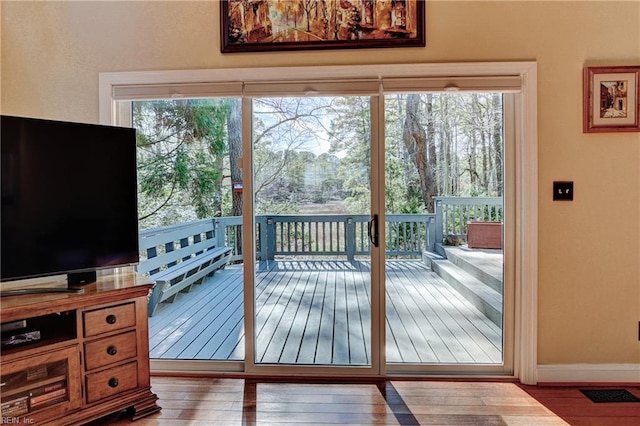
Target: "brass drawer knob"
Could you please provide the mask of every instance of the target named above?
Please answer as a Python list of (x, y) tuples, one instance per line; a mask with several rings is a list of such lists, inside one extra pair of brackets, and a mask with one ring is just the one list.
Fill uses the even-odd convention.
[(109, 324), (115, 324), (117, 321), (117, 317), (114, 315), (108, 315), (106, 318), (106, 322)]
[(109, 380), (108, 385), (112, 388), (116, 388), (119, 384), (119, 383), (118, 379), (114, 377)]
[(114, 345), (112, 345), (108, 347), (106, 351), (109, 355), (113, 356), (117, 354), (118, 350), (116, 346)]

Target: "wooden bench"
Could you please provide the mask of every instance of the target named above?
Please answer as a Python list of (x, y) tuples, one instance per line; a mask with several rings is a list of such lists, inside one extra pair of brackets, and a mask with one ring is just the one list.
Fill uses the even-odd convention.
[(218, 270), (224, 268), (231, 258), (233, 248), (217, 245), (216, 232), (213, 220), (207, 219), (174, 226), (141, 231), (139, 244), (142, 255), (136, 270), (140, 273), (146, 273), (156, 284), (149, 299), (148, 312), (149, 317), (153, 315), (161, 302), (173, 302), (178, 292), (189, 292), (194, 284), (199, 284), (208, 276), (212, 275)]

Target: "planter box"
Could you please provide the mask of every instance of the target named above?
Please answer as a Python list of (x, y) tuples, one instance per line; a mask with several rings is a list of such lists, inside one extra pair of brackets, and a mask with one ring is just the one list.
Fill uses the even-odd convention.
[(500, 222), (469, 222), (468, 226), (467, 243), (469, 248), (477, 248), (502, 249), (503, 235), (503, 224)]

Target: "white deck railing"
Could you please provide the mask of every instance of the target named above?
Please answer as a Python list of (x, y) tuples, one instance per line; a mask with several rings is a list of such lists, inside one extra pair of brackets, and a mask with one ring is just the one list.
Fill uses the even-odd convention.
[[(255, 217), (256, 229), (256, 259), (261, 260), (271, 260), (278, 256), (286, 257), (301, 256), (310, 257), (343, 256), (350, 260), (358, 256), (368, 255), (370, 251), (370, 240), (368, 234), (368, 224), (371, 218), (367, 215), (262, 215)], [(419, 258), (424, 251), (435, 251), (436, 244), (441, 244), (445, 236), (452, 234), (466, 240), (468, 221), (502, 221), (504, 216), (503, 201), (501, 197), (436, 197), (435, 202), (435, 213), (425, 214), (387, 214), (384, 239), (387, 256), (395, 258)], [(242, 238), (242, 218), (238, 216), (204, 219), (188, 223), (141, 231), (140, 240), (159, 233), (184, 230), (184, 238), (193, 238), (192, 228), (204, 221), (213, 221), (213, 232), (198, 237), (204, 239), (216, 238), (216, 247), (226, 246), (234, 248), (231, 261), (243, 261)]]
[(454, 235), (464, 240), (467, 240), (468, 224), (471, 221), (503, 222), (504, 216), (503, 197), (436, 197), (435, 199), (435, 241), (441, 244), (446, 235)]

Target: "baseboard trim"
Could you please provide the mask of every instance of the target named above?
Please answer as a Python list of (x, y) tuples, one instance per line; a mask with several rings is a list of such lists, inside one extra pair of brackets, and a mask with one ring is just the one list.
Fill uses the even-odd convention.
[(538, 384), (567, 383), (575, 384), (584, 383), (597, 384), (595, 383), (608, 384), (618, 383), (623, 384), (640, 385), (640, 364), (559, 364), (557, 365), (538, 365), (537, 370), (537, 374)]

